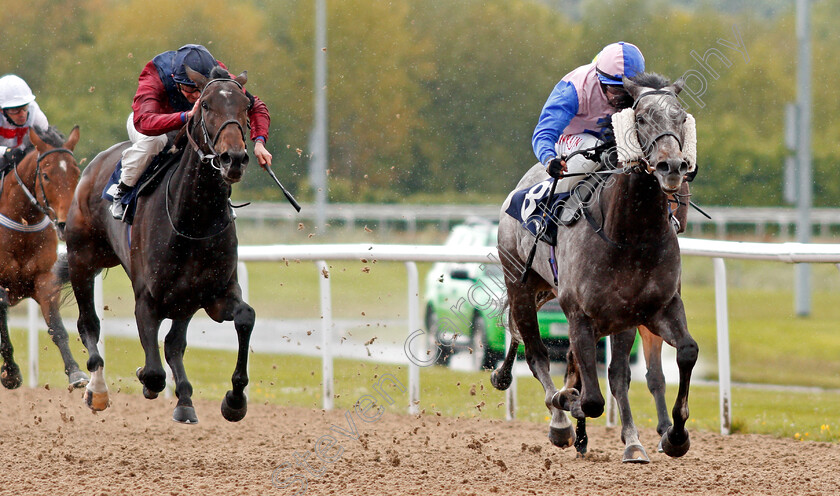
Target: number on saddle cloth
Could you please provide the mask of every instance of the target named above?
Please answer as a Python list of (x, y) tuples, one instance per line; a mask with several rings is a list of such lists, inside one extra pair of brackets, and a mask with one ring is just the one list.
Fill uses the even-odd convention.
[(569, 193), (555, 193), (550, 205), (548, 197), (550, 192), (552, 179), (548, 179), (534, 185), (514, 193), (506, 213), (521, 223), (522, 227), (526, 229), (534, 236), (539, 235), (541, 240), (551, 244), (556, 240), (560, 209), (564, 201), (569, 197)]
[[(167, 146), (164, 151), (154, 157), (149, 166), (141, 176), (136, 186), (123, 196), (122, 201), (127, 207), (123, 221), (130, 225), (133, 221), (137, 197), (150, 194), (162, 181), (165, 171), (180, 162), (184, 149), (179, 147), (172, 152), (172, 147)], [(120, 178), (122, 163), (119, 159), (100, 197), (110, 202), (114, 200), (112, 195), (116, 193)]]

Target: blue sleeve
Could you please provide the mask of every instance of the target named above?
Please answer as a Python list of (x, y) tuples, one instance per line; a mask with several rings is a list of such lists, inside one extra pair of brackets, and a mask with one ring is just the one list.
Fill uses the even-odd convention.
[(542, 164), (548, 158), (556, 155), (555, 144), (564, 130), (578, 112), (578, 97), (576, 89), (572, 83), (565, 81), (560, 81), (555, 87), (544, 106), (532, 138), (533, 151)]

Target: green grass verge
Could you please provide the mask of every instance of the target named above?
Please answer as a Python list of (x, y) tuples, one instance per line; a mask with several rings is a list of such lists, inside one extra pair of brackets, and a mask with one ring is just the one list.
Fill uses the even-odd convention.
[[(760, 391), (736, 387), (732, 394), (733, 432), (756, 433), (806, 440), (837, 442), (840, 438), (840, 428), (836, 414), (840, 407), (840, 394), (830, 392), (812, 393)], [(489, 372), (475, 373), (450, 370), (442, 366), (421, 369), (421, 407), (426, 415), (440, 415), (460, 417), (504, 418), (504, 393), (493, 389), (489, 381)], [(252, 353), (250, 360), (250, 401), (288, 406), (321, 408), (321, 362), (319, 358)], [(376, 387), (388, 373), (407, 388), (408, 380), (406, 366), (338, 359), (335, 363), (335, 404), (337, 409), (350, 409), (364, 394), (380, 398)], [(219, 401), (230, 387), (230, 378), (235, 362), (235, 352), (188, 348), (185, 358), (185, 365), (197, 398)], [(113, 391), (140, 395), (141, 388), (133, 371), (144, 362), (139, 340), (123, 338), (106, 338), (106, 378)], [(693, 385), (690, 397), (690, 429), (718, 431), (720, 423), (717, 387)], [(530, 377), (520, 377), (519, 383), (517, 419), (547, 424), (547, 412), (542, 402), (543, 392), (538, 382)], [(39, 341), (40, 383), (62, 388), (66, 383), (59, 354), (43, 332)], [(636, 423), (641, 426), (656, 427), (656, 415), (652, 399), (643, 383), (633, 382), (630, 397)], [(392, 413), (406, 413), (408, 395), (389, 382), (383, 382), (390, 386), (383, 389), (395, 402), (391, 405), (379, 400)], [(12, 330), (12, 340), (19, 345), (15, 357), (24, 370), (27, 362), (26, 337), (22, 330)], [(73, 335), (72, 350), (81, 364), (86, 358), (81, 345)], [(673, 404), (676, 387), (671, 385), (667, 392), (668, 404)], [(591, 421), (596, 425), (603, 425), (603, 417)], [(556, 376), (558, 385), (563, 379)]]

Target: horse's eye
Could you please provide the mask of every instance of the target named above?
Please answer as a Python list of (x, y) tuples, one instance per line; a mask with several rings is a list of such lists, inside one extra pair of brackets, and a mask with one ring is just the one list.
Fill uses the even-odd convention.
[(47, 174), (45, 173), (43, 173), (42, 177), (44, 181), (49, 181), (49, 178)]
[(204, 110), (209, 110), (209, 107), (207, 103), (203, 101), (201, 105)]

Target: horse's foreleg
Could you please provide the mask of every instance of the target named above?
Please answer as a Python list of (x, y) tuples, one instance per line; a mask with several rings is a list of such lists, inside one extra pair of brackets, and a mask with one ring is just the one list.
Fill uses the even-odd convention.
[(166, 386), (166, 374), (160, 358), (159, 341), (159, 329), (162, 319), (154, 312), (151, 296), (146, 293), (136, 294), (135, 314), (140, 340), (145, 356), (144, 366), (137, 369), (136, 375), (143, 385), (143, 394), (148, 399), (155, 399)]
[(75, 261), (71, 250), (68, 254), (68, 261), (70, 265), (70, 279), (79, 310), (77, 326), (81, 339), (88, 352), (87, 368), (91, 374), (90, 381), (87, 385), (84, 398), (87, 405), (94, 411), (100, 411), (106, 409), (109, 404), (108, 390), (104, 377), (104, 361), (98, 350), (98, 343), (100, 332), (100, 322), (96, 313), (93, 294), (95, 271), (89, 269), (90, 265)]
[(0, 382), (6, 389), (17, 389), (22, 383), (22, 376), (19, 368), (13, 358), (14, 350), (10, 338), (7, 325), (7, 312), (10, 304), (7, 292), (4, 288), (0, 287), (0, 357), (1, 355), (4, 363), (0, 367)]
[(612, 392), (616, 400), (620, 415), (622, 425), (621, 438), (625, 445), (624, 455), (622, 461), (626, 463), (649, 463), (649, 459), (638, 437), (638, 431), (633, 420), (628, 397), (630, 382), (630, 376), (629, 355), (632, 348), (636, 333), (635, 327), (612, 336), (611, 342), (612, 358), (608, 372), (609, 381)]
[(241, 299), (241, 292), (238, 283), (234, 280), (229, 287), (226, 296), (218, 300), (206, 310), (210, 317), (218, 321), (229, 321), (233, 319), (238, 339), (238, 352), (236, 365), (232, 378), (232, 389), (227, 392), (222, 402), (221, 411), (224, 418), (229, 421), (234, 422), (241, 420), (247, 414), (247, 399), (243, 391), (249, 382), (247, 368), (250, 338), (255, 322), (255, 313), (252, 307)]
[(677, 350), (677, 360), (680, 376), (679, 387), (675, 403), (672, 411), (673, 421), (673, 426), (664, 433), (661, 440), (663, 451), (670, 456), (677, 457), (684, 455), (688, 451), (690, 444), (689, 435), (685, 427), (689, 415), (688, 398), (691, 374), (698, 357), (698, 345), (688, 332), (683, 304), (679, 296), (675, 296), (673, 300), (651, 320), (650, 330), (659, 335)]
[(654, 399), (658, 418), (657, 431), (660, 436), (665, 433), (672, 424), (669, 416), (665, 398), (666, 385), (662, 365), (661, 353), (663, 340), (644, 326), (638, 326), (639, 333), (643, 346), (643, 350), (647, 368), (646, 377), (647, 386)]
[(48, 327), (48, 333), (59, 351), (65, 366), (65, 373), (68, 377), (70, 385), (76, 388), (80, 388), (86, 386), (89, 380), (88, 376), (81, 371), (70, 350), (67, 332), (63, 324), (59, 311), (60, 288), (55, 275), (50, 272), (40, 275), (35, 281), (35, 289), (33, 297), (39, 304), (42, 314)]
[(173, 421), (189, 424), (196, 424), (198, 420), (191, 399), (193, 389), (187, 378), (183, 362), (183, 358), (187, 343), (186, 338), (187, 329), (190, 319), (172, 321), (172, 326), (165, 339), (165, 357), (172, 372), (175, 385), (175, 392), (178, 402), (173, 412)]

